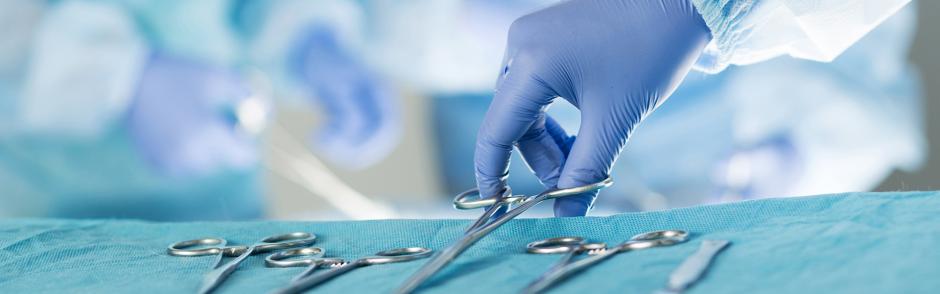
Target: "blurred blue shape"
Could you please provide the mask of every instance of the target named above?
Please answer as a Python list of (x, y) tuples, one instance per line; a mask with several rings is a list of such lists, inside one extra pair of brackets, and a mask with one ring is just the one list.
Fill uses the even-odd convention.
[(339, 42), (336, 32), (331, 27), (314, 25), (304, 31), (289, 55), (289, 71), (309, 93), (313, 102), (321, 107), (321, 113), (325, 121), (311, 140), (312, 146), (328, 160), (346, 168), (355, 169), (367, 167), (382, 159), (397, 146), (401, 135), (401, 120), (397, 90), (363, 64), (354, 59)]
[(167, 53), (154, 38), (151, 23), (128, 5), (133, 2), (63, 1), (37, 2), (0, 1), (0, 12), (14, 7), (29, 17), (15, 18), (26, 23), (9, 27), (26, 37), (16, 38), (11, 46), (2, 46), (0, 97), (4, 104), (16, 106), (4, 110), (0, 135), (0, 216), (39, 216), (56, 217), (135, 218), (157, 220), (223, 220), (259, 218), (265, 210), (260, 195), (256, 138), (249, 130), (263, 124), (266, 104), (251, 95), (236, 73), (195, 56), (189, 59)]
[[(239, 105), (256, 105), (262, 107), (263, 103), (249, 101), (258, 98), (252, 96), (247, 86), (235, 73), (194, 61), (176, 58), (157, 53), (150, 60), (141, 78), (137, 95), (128, 112), (126, 123), (135, 146), (142, 156), (159, 171), (170, 176), (179, 177), (208, 174), (227, 169), (251, 169), (258, 164), (257, 138), (251, 133), (239, 127), (238, 110)], [(261, 113), (266, 113), (268, 109), (258, 109)]]

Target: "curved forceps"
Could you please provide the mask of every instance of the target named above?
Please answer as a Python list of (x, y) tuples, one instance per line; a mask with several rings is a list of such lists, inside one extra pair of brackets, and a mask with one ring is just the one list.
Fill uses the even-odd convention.
[[(561, 189), (550, 189), (533, 196), (512, 196), (509, 188), (505, 189), (500, 197), (473, 200), (469, 199), (474, 195), (479, 195), (478, 190), (472, 189), (456, 196), (453, 205), (458, 209), (470, 209), (491, 206), (467, 230), (463, 236), (449, 247), (442, 251), (423, 266), (398, 289), (395, 293), (410, 293), (456, 258), (471, 246), (491, 232), (524, 212), (530, 208), (546, 200), (571, 196), (596, 191), (610, 186), (614, 182), (609, 178), (599, 182), (577, 187)], [(510, 209), (504, 214), (495, 218), (491, 218), (499, 209), (513, 204), (519, 204), (514, 208)]]
[[(216, 255), (217, 259), (212, 271), (207, 273), (200, 288), (199, 293), (210, 293), (220, 285), (229, 276), (234, 272), (243, 261), (253, 254), (262, 253), (309, 245), (316, 241), (316, 235), (304, 232), (296, 232), (266, 237), (250, 246), (227, 246), (227, 242), (220, 238), (203, 238), (178, 242), (168, 245), (167, 253), (174, 256), (195, 256)], [(237, 256), (236, 258), (220, 266), (222, 256)]]
[[(602, 243), (586, 243), (582, 237), (571, 237), (551, 238), (532, 242), (527, 245), (527, 253), (544, 254), (566, 253), (564, 257), (550, 269), (527, 286), (521, 293), (540, 293), (564, 279), (571, 276), (584, 269), (592, 266), (622, 252), (674, 245), (684, 242), (688, 239), (688, 232), (680, 230), (666, 230), (642, 233), (634, 236), (627, 241), (609, 249)], [(582, 252), (588, 252), (590, 257), (574, 261), (574, 256)]]
[(329, 271), (301, 278), (287, 287), (278, 290), (274, 292), (278, 294), (301, 293), (331, 279), (357, 268), (366, 266), (410, 261), (425, 258), (431, 256), (432, 252), (430, 249), (419, 247), (408, 247), (381, 251), (372, 256), (365, 257), (340, 265)]

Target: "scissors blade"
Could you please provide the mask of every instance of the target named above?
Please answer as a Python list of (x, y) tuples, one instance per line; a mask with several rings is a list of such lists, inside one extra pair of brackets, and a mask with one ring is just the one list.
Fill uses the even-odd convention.
[(203, 294), (212, 293), (227, 277), (231, 275), (245, 259), (253, 253), (255, 247), (249, 247), (247, 250), (236, 258), (221, 266), (211, 271), (206, 274), (200, 289), (198, 293)]
[(468, 233), (473, 231), (481, 227), (487, 223), (496, 213), (500, 209), (506, 205), (498, 203), (492, 206), (491, 206), (485, 210), (484, 214), (479, 217), (464, 233)]
[(481, 226), (464, 234), (464, 236), (452, 245), (435, 256), (423, 266), (395, 292), (400, 294), (411, 293), (427, 280), (442, 269), (471, 246), (491, 232), (499, 227), (545, 199), (545, 195), (541, 194), (525, 200), (517, 207), (508, 211), (504, 214)]
[(566, 253), (565, 253), (563, 257), (544, 273), (537, 278), (537, 279), (530, 283), (529, 287), (536, 284), (541, 283), (546, 279), (550, 278), (550, 273), (557, 271), (570, 263), (574, 259), (575, 255), (579, 254), (581, 252), (573, 249)]
[(301, 293), (324, 282), (364, 265), (363, 261), (358, 261), (321, 273), (308, 276), (300, 279), (284, 288), (274, 291), (273, 294), (288, 294)]
[(563, 266), (558, 267), (554, 267), (549, 271), (544, 274), (525, 288), (521, 293), (540, 293), (557, 283), (583, 270), (609, 258), (618, 253), (617, 250), (608, 250), (601, 253), (569, 263)]

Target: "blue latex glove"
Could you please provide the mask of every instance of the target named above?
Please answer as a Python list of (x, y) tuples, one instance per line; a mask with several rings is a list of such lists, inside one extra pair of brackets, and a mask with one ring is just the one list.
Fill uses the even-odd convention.
[[(519, 18), (511, 25), (506, 53), (495, 96), (478, 134), (475, 155), (475, 172), (480, 195), (497, 195), (506, 184), (510, 153), (515, 144), (526, 162), (545, 186), (565, 188), (594, 183), (607, 177), (611, 167), (635, 126), (667, 98), (682, 80), (712, 36), (702, 18), (688, 0), (574, 0), (561, 3)], [(544, 112), (556, 97), (562, 97), (581, 111), (581, 124), (577, 139), (569, 136)], [(554, 206), (556, 216), (583, 216), (592, 206), (596, 193), (557, 199)]]
[(314, 148), (328, 160), (345, 168), (356, 169), (367, 167), (382, 159), (396, 147), (399, 141), (401, 132), (401, 121), (397, 104), (399, 99), (397, 91), (363, 64), (348, 54), (339, 41), (334, 30), (329, 27), (316, 25), (309, 28), (297, 43), (291, 57), (291, 70), (311, 94), (317, 104), (321, 106), (325, 121), (318, 133), (314, 135), (312, 141)]
[[(136, 149), (159, 174), (176, 177), (205, 176), (228, 170), (242, 170), (255, 168), (258, 162), (257, 138), (240, 127), (236, 109), (252, 98), (246, 84), (233, 72), (192, 61), (156, 53), (149, 61), (140, 80), (137, 94), (126, 119), (127, 126)], [(249, 103), (256, 108), (254, 112), (264, 114), (267, 110), (264, 103)]]

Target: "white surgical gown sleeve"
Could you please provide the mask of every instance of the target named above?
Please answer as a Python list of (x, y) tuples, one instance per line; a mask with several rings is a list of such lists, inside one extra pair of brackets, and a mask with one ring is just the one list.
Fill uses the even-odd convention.
[(818, 61), (831, 61), (859, 39), (911, 0), (691, 0), (712, 32), (713, 39), (696, 65), (697, 70), (712, 73), (720, 71), (730, 64), (743, 65), (755, 63), (783, 55)]

